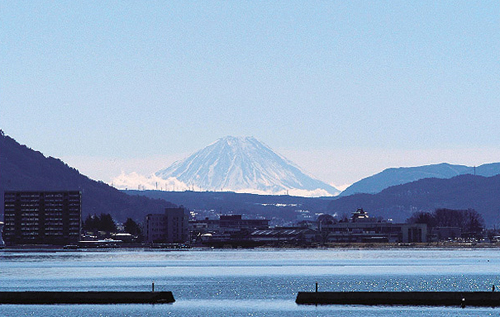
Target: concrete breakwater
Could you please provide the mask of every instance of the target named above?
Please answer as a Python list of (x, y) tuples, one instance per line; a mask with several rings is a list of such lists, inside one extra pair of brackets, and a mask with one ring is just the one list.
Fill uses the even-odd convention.
[(426, 306), (478, 306), (495, 307), (500, 306), (500, 292), (403, 292), (299, 292), (296, 299), (296, 304), (350, 304), (373, 305), (403, 305)]
[(168, 291), (156, 292), (132, 292), (110, 291), (69, 292), (59, 291), (11, 291), (4, 291), (0, 293), (0, 304), (113, 304), (136, 303), (152, 304), (169, 303), (175, 302), (172, 292)]

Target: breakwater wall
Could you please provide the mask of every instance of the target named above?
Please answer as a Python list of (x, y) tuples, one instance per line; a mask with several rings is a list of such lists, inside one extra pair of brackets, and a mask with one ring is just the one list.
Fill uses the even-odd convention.
[(136, 303), (147, 303), (151, 304), (170, 303), (175, 302), (172, 292), (168, 291), (162, 292), (137, 292), (105, 291), (73, 292), (45, 291), (35, 291), (15, 292), (4, 291), (0, 293), (0, 304), (113, 304)]
[(328, 304), (350, 304), (373, 305), (403, 305), (426, 306), (478, 306), (495, 307), (500, 306), (500, 292), (299, 292), (296, 299), (296, 304), (311, 304), (315, 305)]

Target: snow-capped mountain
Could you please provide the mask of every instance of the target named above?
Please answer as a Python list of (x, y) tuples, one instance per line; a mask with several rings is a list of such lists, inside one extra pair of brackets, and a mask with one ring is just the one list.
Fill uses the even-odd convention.
[[(215, 142), (185, 159), (174, 163), (170, 167), (156, 172), (154, 176), (149, 177), (149, 183), (155, 182), (177, 190), (186, 189), (216, 191), (230, 191), (263, 194), (285, 194), (301, 196), (331, 196), (340, 193), (337, 189), (308, 175), (290, 161), (274, 152), (267, 146), (252, 137), (234, 137), (228, 136)], [(128, 175), (121, 175), (123, 179)], [(118, 177), (114, 182), (118, 182)]]

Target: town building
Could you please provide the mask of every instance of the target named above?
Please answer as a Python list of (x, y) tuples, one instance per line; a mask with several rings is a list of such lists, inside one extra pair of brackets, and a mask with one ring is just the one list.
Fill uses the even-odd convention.
[(194, 232), (199, 232), (203, 233), (212, 232), (218, 231), (220, 227), (220, 223), (219, 219), (209, 219), (207, 216), (205, 219), (201, 220), (190, 220), (189, 223), (190, 230)]
[(184, 243), (189, 240), (188, 221), (188, 213), (183, 206), (175, 208), (166, 208), (164, 214), (148, 214), (145, 219), (145, 228), (146, 238), (149, 243)]
[(219, 222), (219, 230), (222, 232), (238, 232), (242, 230), (247, 230), (264, 229), (268, 228), (269, 220), (265, 219), (242, 219), (242, 215), (221, 215)]
[(206, 218), (203, 220), (193, 220), (189, 222), (191, 233), (191, 241), (196, 243), (211, 244), (220, 244), (226, 242), (245, 244), (251, 240), (250, 233), (256, 230), (261, 230), (269, 228), (269, 220), (265, 219), (243, 219), (242, 215), (222, 215), (217, 219), (212, 219)]
[(41, 244), (62, 245), (76, 243), (80, 240), (81, 224), (81, 192), (77, 191), (55, 191), (51, 192), (11, 191), (6, 191), (4, 195), (4, 240), (7, 245), (26, 244)]
[(265, 219), (243, 219), (241, 215), (221, 215), (219, 219), (212, 219), (206, 218), (202, 220), (193, 220), (188, 222), (192, 231), (200, 232), (205, 233), (209, 232), (226, 233), (238, 232), (244, 230), (248, 230), (265, 229), (269, 227), (269, 220)]
[(355, 223), (351, 222), (342, 222), (332, 226), (326, 237), (328, 242), (355, 242), (362, 243), (385, 242), (391, 242), (414, 243), (427, 242), (427, 224), (408, 224), (381, 222), (359, 222)]
[(433, 227), (431, 230), (430, 239), (433, 241), (443, 241), (443, 240), (460, 238), (462, 236), (462, 232), (461, 228), (457, 227)]
[(336, 221), (331, 216), (322, 217), (318, 224), (318, 229), (321, 233), (323, 242), (357, 242), (359, 243), (387, 242), (418, 243), (423, 242), (427, 242), (427, 224), (392, 223), (369, 217), (367, 212), (362, 209), (359, 209), (352, 213), (352, 218), (345, 221)]
[(298, 227), (281, 227), (279, 228), (275, 228), (260, 230), (256, 230), (252, 232), (250, 236), (253, 241), (258, 242), (263, 242), (267, 244), (286, 244), (284, 243), (293, 244), (310, 244), (316, 241), (317, 237), (317, 231), (311, 229)]

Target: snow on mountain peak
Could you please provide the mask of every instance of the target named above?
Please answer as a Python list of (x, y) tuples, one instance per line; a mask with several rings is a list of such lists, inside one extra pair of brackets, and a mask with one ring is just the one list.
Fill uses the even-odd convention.
[(159, 171), (148, 177), (133, 173), (127, 174), (123, 173), (113, 180), (113, 185), (118, 188), (131, 188), (181, 191), (185, 190), (208, 191), (229, 191), (259, 194), (286, 194), (300, 196), (330, 196), (340, 194), (336, 188), (308, 175), (290, 161), (272, 151), (270, 147), (260, 142), (255, 137), (238, 137), (229, 136), (222, 138), (182, 160), (175, 162), (169, 167)]
[(155, 177), (166, 180), (176, 179), (191, 188), (214, 191), (222, 190), (226, 191), (245, 192), (264, 194), (297, 194), (303, 196), (337, 195), (339, 191), (333, 187), (307, 175), (291, 162), (274, 152), (268, 147), (253, 137), (236, 137), (228, 136), (220, 139), (183, 160), (176, 162), (169, 167), (155, 173)]

